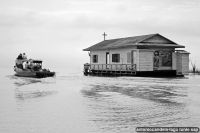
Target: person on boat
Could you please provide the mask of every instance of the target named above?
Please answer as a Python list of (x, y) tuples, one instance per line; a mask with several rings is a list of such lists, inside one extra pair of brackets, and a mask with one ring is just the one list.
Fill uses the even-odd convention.
[(22, 63), (23, 63), (21, 59), (16, 59), (15, 64), (16, 67), (22, 69), (23, 69), (23, 67)]
[(23, 59), (27, 59), (27, 57), (25, 53), (23, 53), (22, 57)]
[(22, 69), (23, 69), (23, 60), (21, 52), (16, 59), (15, 62), (16, 67)]
[(28, 61), (24, 61), (23, 64), (23, 68), (24, 70), (28, 69)]
[(20, 53), (17, 58), (18, 60), (22, 60), (23, 58), (22, 54)]
[(41, 68), (41, 64), (37, 64), (36, 66), (38, 71), (41, 70), (42, 66)]
[(33, 61), (32, 63), (32, 59), (29, 59), (29, 61), (28, 68), (32, 70), (34, 66)]

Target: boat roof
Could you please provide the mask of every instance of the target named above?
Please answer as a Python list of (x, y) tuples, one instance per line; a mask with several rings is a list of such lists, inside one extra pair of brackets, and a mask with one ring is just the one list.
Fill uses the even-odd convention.
[(31, 62), (36, 63), (42, 63), (42, 60), (34, 60)]

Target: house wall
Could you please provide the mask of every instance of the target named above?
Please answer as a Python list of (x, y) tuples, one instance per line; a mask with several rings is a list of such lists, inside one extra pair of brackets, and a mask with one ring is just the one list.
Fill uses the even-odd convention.
[[(91, 51), (90, 54), (90, 63), (93, 64), (106, 64), (106, 52), (108, 51)], [(93, 59), (93, 55), (98, 55), (98, 62), (94, 63), (92, 57)]]
[[(130, 48), (122, 49), (114, 49), (105, 51), (101, 50), (103, 51), (91, 51), (90, 54), (91, 55), (90, 58), (90, 63), (93, 64), (106, 64), (106, 52), (109, 52), (110, 56), (109, 56), (110, 58), (109, 59), (110, 63), (108, 64), (129, 64), (132, 62), (127, 62), (127, 53), (132, 51), (133, 50), (138, 50), (134, 47)], [(120, 62), (112, 62), (112, 54), (120, 54)], [(93, 63), (92, 60), (93, 55), (98, 55), (98, 61), (97, 63)]]
[(187, 53), (177, 53), (177, 73), (178, 75), (181, 74), (185, 75), (189, 73), (189, 54)]
[[(91, 64), (106, 64), (106, 54), (108, 51), (110, 55), (109, 58), (109, 64), (131, 64), (130, 59), (128, 63), (128, 58), (127, 53), (131, 53), (131, 51), (135, 51), (133, 52), (134, 60), (133, 58), (133, 63), (136, 64), (136, 70), (139, 71), (154, 71), (154, 51), (159, 49), (137, 49), (133, 47), (134, 48), (115, 49), (104, 51), (91, 51), (90, 54), (91, 55), (90, 58)], [(162, 67), (159, 69), (157, 70), (177, 70), (177, 73), (184, 74), (188, 73), (189, 67), (189, 58), (188, 54), (182, 54), (173, 52), (172, 55), (172, 67), (170, 67), (170, 69), (167, 67)], [(120, 62), (112, 62), (112, 54), (120, 54)], [(98, 61), (97, 63), (93, 63), (92, 60), (93, 55), (98, 55)], [(115, 66), (111, 69), (116, 69)]]
[(153, 58), (154, 54), (153, 50), (140, 49), (139, 52), (139, 61), (138, 70), (136, 71), (153, 71)]
[[(106, 53), (109, 52), (109, 64), (117, 64), (115, 65), (120, 64), (131, 64), (131, 62), (128, 62), (128, 58), (127, 54), (130, 53), (131, 53), (132, 50), (135, 51), (134, 54), (134, 60), (133, 58), (134, 62), (132, 63), (137, 64), (138, 64), (138, 61), (139, 63), (137, 52), (139, 51), (135, 48), (137, 47), (130, 47), (132, 48), (116, 49), (109, 50), (103, 51), (104, 50), (100, 51), (91, 51), (90, 54), (91, 55), (90, 58), (90, 64), (106, 64)], [(118, 62), (112, 62), (112, 54), (120, 54), (120, 61)], [(98, 55), (98, 61), (97, 63), (93, 63), (92, 61), (93, 55)], [(113, 65), (113, 68), (111, 69), (115, 69), (117, 68), (114, 68), (118, 66)], [(96, 67), (95, 69), (97, 69)]]
[(184, 75), (189, 73), (189, 54), (182, 54), (182, 72)]
[[(116, 49), (110, 50), (110, 64), (131, 64), (131, 62), (127, 62), (128, 58), (127, 57), (127, 53), (132, 51), (133, 50), (137, 50), (134, 48), (129, 48), (125, 49)], [(112, 54), (120, 54), (120, 62), (112, 62)]]
[(178, 76), (180, 74), (182, 74), (182, 59), (181, 54), (176, 53), (177, 57), (176, 55), (177, 59), (177, 68), (176, 68)]
[(172, 70), (177, 70), (177, 55), (174, 51), (172, 54)]
[[(153, 52), (152, 50), (138, 49), (137, 49), (134, 47), (130, 48), (122, 49), (114, 49), (107, 51), (91, 51), (90, 54), (90, 60), (91, 64), (106, 64), (106, 52), (109, 52), (110, 56), (110, 63), (108, 64), (131, 64), (131, 61), (128, 62), (128, 58), (127, 54), (132, 52), (133, 50), (133, 64), (136, 64), (136, 70), (139, 71), (153, 71)], [(120, 54), (120, 62), (112, 62), (112, 54)], [(93, 55), (98, 55), (98, 61), (97, 63), (93, 63), (92, 60)], [(115, 69), (116, 69), (115, 66), (112, 68)]]

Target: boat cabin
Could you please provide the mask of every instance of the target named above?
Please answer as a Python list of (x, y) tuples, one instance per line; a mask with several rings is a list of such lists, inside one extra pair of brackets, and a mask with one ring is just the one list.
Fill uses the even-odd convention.
[(42, 60), (33, 60), (31, 59), (29, 60), (30, 64), (33, 64), (31, 65), (33, 70), (37, 71), (42, 69)]
[(42, 61), (40, 60), (31, 60), (29, 61), (35, 65), (33, 66), (41, 66), (42, 68)]
[(89, 51), (90, 63), (84, 66), (86, 76), (87, 75), (105, 74), (108, 75), (120, 75), (157, 76), (183, 76), (189, 73), (189, 52), (182, 50), (176, 50), (180, 48), (185, 48), (185, 46), (178, 44), (163, 36), (159, 34), (151, 34), (149, 35), (145, 35), (130, 37), (113, 39), (109, 40), (105, 40), (87, 48), (83, 51)]

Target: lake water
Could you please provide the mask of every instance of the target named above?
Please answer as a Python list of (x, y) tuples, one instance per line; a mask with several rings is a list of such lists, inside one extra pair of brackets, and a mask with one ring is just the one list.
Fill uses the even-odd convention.
[(32, 78), (25, 78), (13, 76), (14, 72), (11, 70), (2, 68), (0, 71), (0, 133), (62, 133), (66, 132), (73, 133), (126, 133), (135, 132), (135, 128), (139, 126), (195, 126), (200, 127), (200, 76), (196, 75), (191, 75), (184, 78), (157, 78), (135, 77), (101, 77), (83, 76), (81, 72), (71, 73), (64, 70), (57, 70), (57, 75), (53, 78), (36, 79)]

